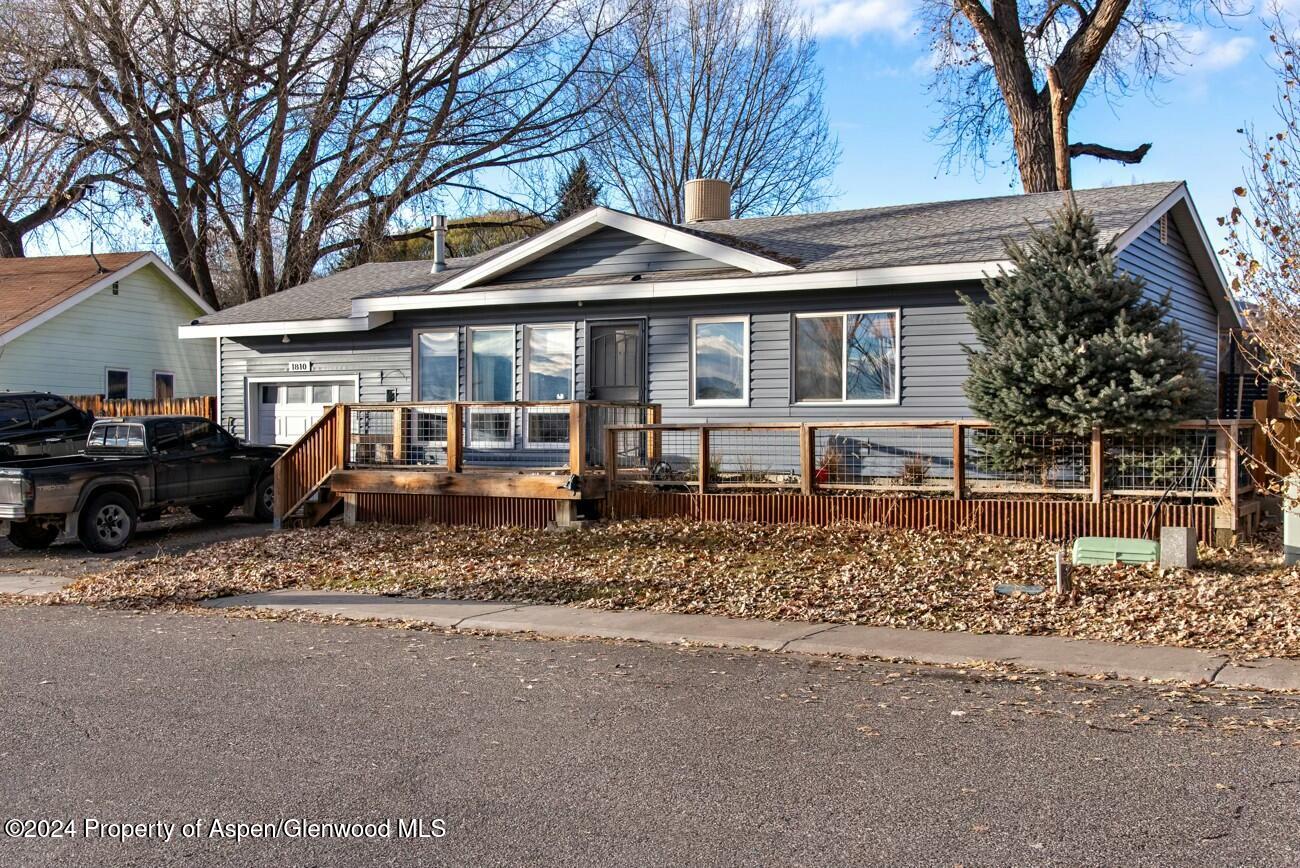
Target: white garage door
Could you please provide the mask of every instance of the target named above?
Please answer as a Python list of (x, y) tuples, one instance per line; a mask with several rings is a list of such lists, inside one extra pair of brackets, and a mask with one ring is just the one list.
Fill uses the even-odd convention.
[(350, 382), (320, 381), (311, 382), (260, 383), (257, 387), (257, 414), (256, 443), (292, 444), (334, 403), (355, 401), (354, 385)]

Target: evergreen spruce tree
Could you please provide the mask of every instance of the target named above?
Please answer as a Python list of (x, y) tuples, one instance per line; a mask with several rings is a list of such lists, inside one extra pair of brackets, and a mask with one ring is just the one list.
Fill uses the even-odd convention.
[(601, 186), (592, 179), (585, 157), (580, 157), (565, 178), (557, 192), (558, 203), (555, 218), (558, 222), (579, 213), (597, 204), (601, 191)]
[[(1117, 269), (1113, 244), (1101, 244), (1093, 218), (1070, 201), (1052, 220), (1050, 227), (1033, 230), (1027, 244), (1006, 243), (1007, 254), (1016, 269), (985, 279), (986, 302), (962, 296), (981, 346), (965, 348), (971, 368), (964, 390), (975, 413), (996, 426), (997, 431), (980, 433), (976, 449), (987, 463), (999, 469), (1041, 473), (1045, 481), (1066, 461), (1083, 459), (1071, 445), (1098, 425), (1105, 432), (1139, 432), (1165, 429), (1178, 422), (1213, 412), (1213, 391), (1200, 369), (1200, 362), (1178, 324), (1169, 319), (1169, 293), (1155, 301), (1146, 296), (1144, 280)], [(1051, 435), (1027, 439), (1013, 434)]]

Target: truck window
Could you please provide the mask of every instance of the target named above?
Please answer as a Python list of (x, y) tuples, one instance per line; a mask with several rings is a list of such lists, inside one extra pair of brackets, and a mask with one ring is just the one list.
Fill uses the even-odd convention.
[(29, 415), (26, 405), (21, 399), (9, 398), (0, 398), (0, 434), (25, 428), (29, 425)]
[(224, 432), (211, 422), (183, 422), (184, 437), (188, 445), (197, 451), (203, 451), (222, 448), (228, 444)]
[(89, 447), (132, 448), (144, 448), (144, 435), (143, 426), (136, 424), (105, 424), (93, 429), (87, 441)]
[(180, 423), (173, 421), (160, 421), (154, 426), (152, 441), (154, 447), (158, 453), (165, 455), (172, 455), (186, 450), (187, 445), (182, 433)]
[(59, 431), (74, 430), (81, 424), (83, 417), (81, 411), (67, 401), (55, 396), (43, 396), (29, 400), (34, 428), (44, 431)]

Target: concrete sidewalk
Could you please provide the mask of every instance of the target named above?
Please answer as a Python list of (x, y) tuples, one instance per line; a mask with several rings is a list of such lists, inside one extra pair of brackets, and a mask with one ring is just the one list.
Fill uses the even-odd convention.
[(359, 620), (379, 619), (418, 622), (457, 630), (536, 634), (551, 637), (625, 639), (664, 644), (684, 644), (955, 665), (984, 661), (1055, 673), (1084, 676), (1099, 675), (1271, 690), (1300, 690), (1300, 661), (1266, 659), (1234, 665), (1226, 655), (1175, 647), (1128, 645), (1053, 637), (955, 633), (808, 622), (792, 622), (636, 611), (600, 611), (563, 606), (393, 597), (342, 592), (289, 589), (206, 601), (210, 608), (253, 607), (276, 611), (302, 611)]
[(0, 595), (29, 596), (33, 597), (53, 593), (62, 589), (71, 579), (55, 576), (20, 574), (0, 574)]

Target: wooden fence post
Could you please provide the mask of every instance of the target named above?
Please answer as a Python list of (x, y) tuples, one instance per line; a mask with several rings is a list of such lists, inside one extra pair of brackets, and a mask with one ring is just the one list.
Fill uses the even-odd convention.
[(800, 456), (800, 489), (802, 494), (811, 495), (815, 493), (816, 487), (816, 443), (815, 439), (816, 431), (815, 427), (804, 422), (800, 428), (799, 438)]
[(1091, 440), (1090, 463), (1090, 477), (1091, 497), (1092, 503), (1102, 503), (1104, 491), (1104, 445), (1102, 431), (1100, 426), (1095, 426), (1092, 431)]
[(965, 480), (965, 426), (958, 423), (953, 425), (953, 455), (952, 474), (953, 496), (955, 500), (962, 500), (964, 496)]
[(340, 468), (346, 468), (349, 459), (350, 423), (350, 413), (349, 406), (345, 404), (335, 404), (333, 411), (336, 415), (335, 423), (336, 429), (336, 440), (334, 460), (335, 465)]
[(709, 449), (709, 434), (706, 426), (700, 425), (699, 430), (698, 451), (699, 473), (698, 491), (702, 494), (706, 492), (709, 479), (709, 464), (710, 460)]
[(448, 472), (453, 474), (462, 472), (463, 454), (463, 441), (462, 434), (463, 430), (462, 405), (456, 402), (446, 404), (447, 414), (446, 447)]
[(1215, 539), (1215, 545), (1225, 547), (1231, 544), (1231, 536), (1236, 533), (1239, 504), (1238, 472), (1239, 450), (1237, 439), (1238, 425), (1234, 422), (1230, 428), (1219, 427), (1216, 431), (1215, 462), (1216, 478)]
[(394, 407), (393, 411), (392, 428), (392, 448), (393, 452), (392, 463), (402, 465), (405, 451), (405, 409), (401, 407)]
[(580, 402), (574, 402), (569, 405), (569, 474), (581, 476), (584, 471), (586, 453), (587, 413), (587, 404)]

